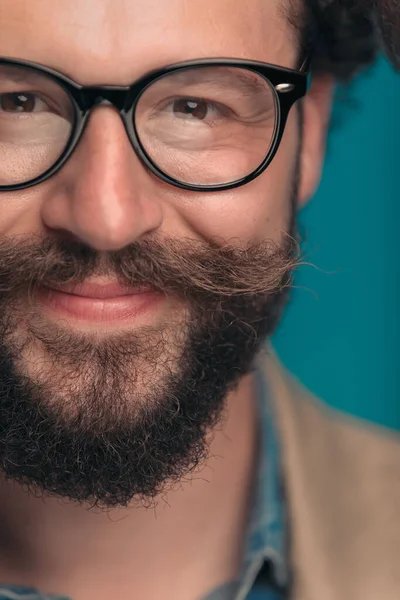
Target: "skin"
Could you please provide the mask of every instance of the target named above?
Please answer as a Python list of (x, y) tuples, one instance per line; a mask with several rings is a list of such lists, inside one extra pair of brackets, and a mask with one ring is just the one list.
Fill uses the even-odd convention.
[[(26, 495), (16, 484), (2, 482), (0, 493), (0, 520), (9, 526), (0, 543), (0, 581), (23, 583), (81, 600), (115, 597), (158, 597), (187, 600), (214, 596), (212, 591), (235, 579), (240, 563), (241, 540), (247, 514), (248, 496), (255, 453), (255, 411), (253, 380), (247, 376), (228, 399), (226, 420), (215, 434), (209, 459), (200, 476), (189, 484), (184, 482), (160, 501), (156, 510), (135, 509), (98, 513), (50, 499), (43, 501)], [(166, 185), (146, 171), (133, 152), (119, 118), (111, 109), (103, 108), (96, 111), (75, 154), (57, 176), (38, 187), (1, 195), (0, 235), (32, 234), (73, 237), (100, 251), (117, 250), (153, 232), (202, 240), (216, 235), (246, 241), (281, 240), (287, 225), (292, 176), (297, 156), (299, 139), (298, 110), (292, 111), (279, 152), (267, 171), (254, 182), (236, 190), (211, 194), (189, 193)], [(185, 0), (75, 0), (2, 0), (0, 8), (0, 55), (32, 60), (53, 67), (85, 85), (104, 84), (127, 85), (152, 69), (188, 59), (223, 56), (259, 60), (295, 69), (297, 62), (296, 36), (283, 17), (281, 0), (248, 0), (238, 3), (228, 0), (189, 2)], [(330, 80), (318, 78), (304, 103), (304, 136), (302, 149), (299, 206), (308, 200), (316, 188), (320, 175), (332, 88)], [(25, 368), (32, 374), (37, 356), (32, 354)], [(111, 324), (102, 331), (105, 336), (113, 333)], [(154, 318), (167, 318), (161, 310)]]

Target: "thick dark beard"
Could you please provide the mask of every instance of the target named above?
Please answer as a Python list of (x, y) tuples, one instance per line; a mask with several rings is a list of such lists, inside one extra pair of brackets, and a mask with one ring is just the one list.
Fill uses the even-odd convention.
[[(146, 502), (197, 467), (207, 456), (207, 435), (220, 419), (226, 395), (251, 368), (253, 359), (263, 341), (274, 329), (285, 294), (285, 289), (257, 307), (231, 307), (235, 312), (234, 320), (231, 312), (221, 313), (198, 326), (192, 325), (180, 357), (179, 372), (163, 370), (162, 382), (147, 390), (144, 398), (138, 398), (134, 391), (128, 399), (124, 389), (129, 381), (126, 362), (118, 367), (117, 363), (121, 348), (104, 346), (91, 353), (90, 385), (79, 394), (71, 387), (70, 400), (73, 409), (68, 417), (61, 413), (56, 391), (60, 382), (50, 379), (39, 384), (24, 377), (15, 370), (16, 359), (4, 344), (0, 345), (1, 365), (0, 394), (0, 465), (6, 477), (51, 494), (82, 502), (110, 507), (127, 505), (134, 498)], [(83, 367), (90, 361), (81, 357)], [(54, 388), (54, 396), (48, 396)]]
[[(162, 332), (144, 331), (137, 334), (125, 334), (94, 342), (93, 337), (81, 336), (59, 325), (27, 320), (28, 326), (22, 337), (17, 335), (24, 308), (18, 308), (19, 298), (28, 298), (38, 284), (77, 280), (101, 271), (97, 254), (79, 244), (50, 242), (40, 245), (4, 241), (0, 248), (0, 322), (3, 328), (0, 345), (0, 468), (6, 477), (39, 492), (107, 508), (127, 505), (134, 500), (147, 503), (174, 483), (189, 475), (206, 459), (211, 431), (222, 417), (226, 396), (253, 367), (254, 359), (265, 339), (272, 334), (278, 322), (288, 292), (291, 270), (296, 263), (294, 239), (289, 236), (282, 247), (261, 243), (243, 251), (227, 246), (223, 249), (211, 243), (207, 248), (191, 250), (193, 243), (153, 242), (138, 244), (129, 251), (110, 256), (108, 268), (122, 281), (148, 284), (156, 290), (179, 295), (188, 308), (185, 315), (168, 324)], [(38, 370), (35, 377), (28, 377), (22, 356), (30, 344), (39, 341), (48, 358), (47, 369)], [(140, 380), (147, 382), (146, 388), (137, 385)]]

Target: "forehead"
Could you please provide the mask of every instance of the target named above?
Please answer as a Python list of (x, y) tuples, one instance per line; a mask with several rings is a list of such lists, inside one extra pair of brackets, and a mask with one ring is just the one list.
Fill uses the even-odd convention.
[(285, 18), (284, 0), (33, 0), (0, 0), (0, 55), (26, 59), (46, 64), (86, 84), (105, 83), (126, 84), (149, 70), (184, 60), (211, 57), (236, 57), (271, 62), (285, 66), (293, 66), (296, 59), (296, 34)]

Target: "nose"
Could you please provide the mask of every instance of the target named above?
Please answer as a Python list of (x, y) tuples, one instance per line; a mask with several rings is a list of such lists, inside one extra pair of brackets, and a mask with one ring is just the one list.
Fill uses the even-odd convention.
[(163, 219), (161, 203), (154, 188), (157, 184), (142, 164), (133, 150), (122, 121), (116, 110), (110, 107), (98, 107), (92, 113), (82, 138), (73, 155), (61, 171), (55, 176), (52, 188), (42, 205), (42, 219), (45, 226), (54, 231), (61, 231), (99, 251), (115, 251), (123, 248), (143, 236), (160, 228)]

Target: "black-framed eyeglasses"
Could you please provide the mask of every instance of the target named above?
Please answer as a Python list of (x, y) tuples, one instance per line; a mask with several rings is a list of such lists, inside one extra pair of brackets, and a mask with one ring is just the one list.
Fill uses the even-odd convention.
[(186, 190), (211, 191), (235, 188), (253, 180), (265, 170), (275, 155), (282, 137), (290, 109), (307, 91), (307, 73), (305, 65), (298, 71), (254, 61), (234, 59), (203, 59), (171, 65), (146, 75), (128, 87), (100, 86), (83, 87), (62, 74), (42, 65), (26, 61), (0, 57), (0, 191), (20, 190), (42, 183), (60, 170), (77, 146), (93, 109), (104, 105), (112, 106), (119, 112), (133, 148), (144, 165), (163, 181)]

